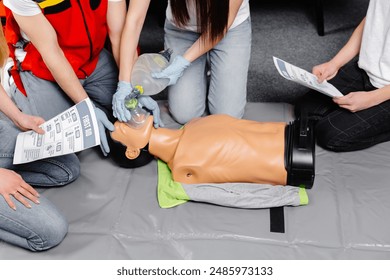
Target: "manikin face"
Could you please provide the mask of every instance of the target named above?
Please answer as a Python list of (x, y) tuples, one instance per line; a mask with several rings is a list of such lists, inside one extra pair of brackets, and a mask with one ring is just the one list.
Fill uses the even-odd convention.
[(148, 144), (150, 137), (151, 131), (153, 127), (153, 117), (149, 115), (149, 117), (143, 126), (139, 128), (134, 128), (130, 126), (125, 123), (117, 121), (114, 125), (115, 129), (111, 134), (111, 138), (121, 143), (127, 147), (126, 152), (126, 157), (130, 159), (134, 159), (138, 157), (142, 148)]

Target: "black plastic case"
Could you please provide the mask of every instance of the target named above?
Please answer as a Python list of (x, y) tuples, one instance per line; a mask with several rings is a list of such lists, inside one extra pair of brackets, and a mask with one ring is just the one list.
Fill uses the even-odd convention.
[(308, 189), (312, 188), (314, 182), (315, 172), (315, 146), (314, 127), (313, 123), (305, 118), (301, 119), (297, 119), (286, 126), (285, 135), (285, 165), (287, 172), (287, 184), (294, 186), (304, 187)]

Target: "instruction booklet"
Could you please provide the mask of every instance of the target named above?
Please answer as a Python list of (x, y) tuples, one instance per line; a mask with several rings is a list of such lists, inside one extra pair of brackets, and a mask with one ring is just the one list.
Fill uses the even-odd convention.
[(280, 75), (287, 79), (295, 82), (322, 93), (328, 96), (333, 97), (342, 97), (343, 95), (338, 89), (331, 84), (326, 81), (319, 83), (315, 75), (305, 70), (295, 66), (280, 59), (274, 56), (273, 59), (274, 63)]
[(91, 100), (87, 98), (62, 113), (47, 121), (40, 126), (45, 132), (44, 134), (39, 134), (34, 131), (30, 131), (19, 133), (16, 143), (13, 163), (18, 164), (30, 162), (45, 158), (53, 157), (77, 152), (95, 146), (100, 145), (99, 131), (94, 109)]

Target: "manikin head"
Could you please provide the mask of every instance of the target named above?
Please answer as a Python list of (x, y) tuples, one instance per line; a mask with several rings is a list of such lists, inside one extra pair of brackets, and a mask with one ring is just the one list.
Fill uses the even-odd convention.
[(116, 129), (109, 135), (112, 137), (107, 137), (110, 139), (111, 157), (121, 166), (130, 168), (142, 166), (150, 162), (154, 157), (147, 151), (147, 147), (153, 127), (153, 118), (154, 117), (150, 116), (142, 127), (136, 128), (131, 127), (125, 123), (117, 121), (114, 125)]

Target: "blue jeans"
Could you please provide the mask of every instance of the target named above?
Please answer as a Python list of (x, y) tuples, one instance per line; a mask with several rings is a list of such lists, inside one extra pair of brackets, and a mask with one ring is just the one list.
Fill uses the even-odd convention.
[[(17, 211), (12, 210), (0, 196), (0, 239), (18, 246), (35, 251), (48, 249), (60, 243), (67, 232), (67, 223), (63, 215), (46, 199), (41, 197), (39, 206), (31, 202), (32, 208), (28, 209), (18, 202), (16, 202)], [(45, 159), (25, 164), (17, 165), (12, 164), (17, 134), (21, 131), (5, 116), (0, 113), (0, 167), (13, 170), (22, 176), (25, 181), (31, 185), (41, 187), (62, 186), (75, 180), (80, 175), (80, 164), (76, 155), (72, 154)], [(64, 111), (74, 104), (66, 95), (57, 84), (38, 78), (29, 72), (21, 72), (20, 74), (27, 93), (27, 98), (15, 88), (11, 88), (13, 99), (18, 107), (25, 113), (40, 116), (47, 120)], [(114, 59), (107, 51), (103, 50), (101, 54), (97, 65), (93, 73), (87, 79), (79, 80), (95, 105), (105, 111), (108, 117), (112, 119), (112, 96), (115, 92), (118, 80), (118, 71)]]
[(66, 234), (68, 229), (68, 224), (65, 218), (56, 208), (53, 204), (44, 197), (40, 197), (40, 204), (38, 205), (30, 203), (32, 208), (27, 208), (19, 202), (15, 200), (16, 210), (11, 209), (5, 201), (6, 200), (0, 198), (0, 239), (8, 243), (33, 251), (40, 251), (49, 249), (57, 245), (62, 241)]
[[(39, 251), (48, 249), (60, 243), (66, 235), (68, 226), (65, 217), (46, 199), (40, 196), (40, 205), (30, 203), (33, 208), (29, 209), (14, 199), (15, 206), (17, 207), (16, 211), (10, 208), (3, 198), (0, 195), (0, 240), (34, 251)], [(0, 137), (1, 141), (0, 150), (0, 167), (10, 169), (15, 171), (22, 176), (25, 181), (31, 185), (43, 187), (60, 186), (67, 184), (75, 180), (79, 175), (79, 162), (76, 155), (72, 154), (64, 156), (50, 158), (25, 164), (17, 165), (12, 165), (13, 155), (13, 151), (17, 134), (20, 132), (4, 115), (0, 115)]]
[[(251, 21), (249, 17), (248, 19), (238, 26), (228, 31), (224, 38), (211, 50), (197, 59), (185, 70), (183, 75), (176, 84), (168, 88), (168, 99), (169, 109), (172, 116), (177, 122), (183, 124), (195, 117), (199, 117), (206, 113), (215, 114), (227, 114), (239, 118), (243, 116), (246, 103), (247, 89), (247, 80), (251, 49)], [(183, 55), (194, 43), (200, 36), (197, 32), (184, 31), (174, 26), (166, 21), (165, 26), (165, 47), (173, 50), (173, 59), (175, 55)], [(210, 70), (210, 78), (209, 85), (207, 74)]]

